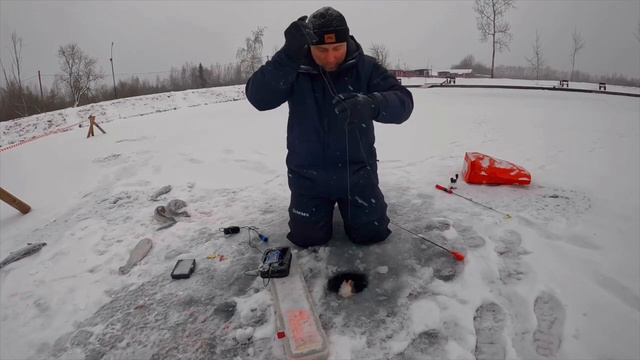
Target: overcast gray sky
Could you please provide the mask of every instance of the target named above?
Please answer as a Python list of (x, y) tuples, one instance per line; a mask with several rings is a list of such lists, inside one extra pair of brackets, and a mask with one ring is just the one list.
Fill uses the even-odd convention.
[[(447, 68), (470, 53), (486, 64), (490, 64), (491, 49), (489, 43), (480, 43), (472, 1), (342, 1), (338, 2), (250, 1), (83, 1), (14, 1), (0, 0), (0, 54), (4, 62), (8, 63), (10, 35), (13, 30), (23, 39), (23, 78), (33, 77), (39, 69), (46, 74), (58, 73), (57, 47), (74, 41), (90, 55), (97, 58), (105, 73), (110, 73), (109, 56), (111, 41), (115, 42), (114, 61), (116, 74), (164, 71), (187, 62), (208, 64), (233, 62), (238, 49), (252, 30), (259, 26), (265, 26), (264, 55), (270, 54), (284, 43), (283, 31), (290, 22), (325, 5), (330, 5), (344, 13), (352, 33), (366, 50), (372, 43), (382, 43), (390, 50), (391, 63), (417, 67)], [(595, 74), (620, 73), (640, 79), (640, 42), (635, 38), (640, 20), (640, 0), (558, 1), (521, 1), (507, 14), (514, 35), (510, 51), (497, 55), (496, 64), (526, 65), (525, 56), (530, 56), (536, 28), (541, 37), (545, 59), (550, 66), (563, 71), (570, 68), (571, 33), (575, 28), (582, 33), (586, 46), (578, 55), (576, 68)]]

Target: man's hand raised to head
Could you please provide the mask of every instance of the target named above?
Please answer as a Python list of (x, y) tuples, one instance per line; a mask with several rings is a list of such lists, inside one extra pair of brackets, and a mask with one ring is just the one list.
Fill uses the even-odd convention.
[(283, 47), (284, 53), (293, 61), (299, 64), (303, 62), (305, 56), (308, 50), (306, 45), (310, 45), (316, 38), (311, 29), (310, 25), (306, 22), (307, 16), (305, 15), (290, 24), (284, 33), (285, 37), (285, 43)]

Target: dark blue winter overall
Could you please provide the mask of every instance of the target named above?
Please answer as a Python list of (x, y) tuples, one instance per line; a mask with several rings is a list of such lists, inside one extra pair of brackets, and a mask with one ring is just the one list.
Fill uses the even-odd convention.
[[(252, 75), (246, 86), (246, 95), (251, 104), (261, 111), (275, 109), (287, 100), (289, 107), (287, 134), (287, 150), (288, 183), (291, 191), (291, 199), (289, 208), (290, 228), (288, 239), (296, 245), (304, 247), (326, 244), (332, 236), (333, 211), (336, 201), (344, 221), (345, 231), (352, 242), (360, 244), (369, 244), (385, 240), (391, 232), (388, 227), (387, 206), (378, 185), (374, 127), (371, 120), (349, 125), (335, 113), (330, 86), (334, 86), (336, 94), (351, 93), (373, 94), (378, 98), (379, 116), (373, 120), (383, 123), (401, 123), (408, 119), (413, 109), (413, 101), (411, 93), (399, 83), (395, 77), (364, 52), (352, 36), (348, 42), (347, 55), (342, 65), (335, 71), (327, 73), (317, 65), (309, 54), (303, 65), (296, 65), (281, 51)], [(323, 79), (321, 70), (327, 79)]]

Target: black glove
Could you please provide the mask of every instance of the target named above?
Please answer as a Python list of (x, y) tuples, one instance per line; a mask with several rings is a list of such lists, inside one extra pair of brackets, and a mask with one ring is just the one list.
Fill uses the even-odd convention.
[(285, 43), (282, 49), (289, 58), (299, 64), (302, 63), (308, 51), (307, 45), (315, 41), (316, 37), (313, 33), (309, 24), (306, 22), (307, 16), (303, 16), (291, 23), (284, 33), (285, 37)]
[(358, 93), (344, 93), (336, 96), (333, 101), (335, 113), (349, 123), (353, 124), (357, 123), (361, 123), (368, 120), (373, 120), (377, 118), (379, 114), (379, 94), (375, 93), (370, 95), (366, 95)]

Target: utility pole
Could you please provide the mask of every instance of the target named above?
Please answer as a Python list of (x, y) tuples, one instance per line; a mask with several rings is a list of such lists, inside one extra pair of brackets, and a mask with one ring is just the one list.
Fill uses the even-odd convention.
[(114, 70), (113, 61), (113, 48), (114, 42), (112, 42), (111, 45), (111, 55), (110, 59), (112, 71), (113, 84), (114, 94), (114, 98), (118, 98), (117, 97), (116, 87)]
[(43, 99), (43, 93), (41, 79), (41, 73), (39, 69), (38, 71), (38, 75), (40, 90), (41, 95), (41, 99)]

